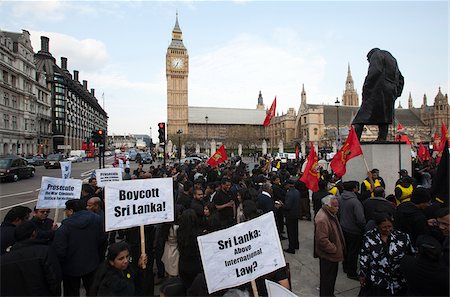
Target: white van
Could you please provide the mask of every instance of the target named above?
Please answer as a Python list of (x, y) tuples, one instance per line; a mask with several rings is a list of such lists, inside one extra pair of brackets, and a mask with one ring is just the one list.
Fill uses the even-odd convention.
[(70, 156), (67, 160), (74, 162), (82, 162), (85, 158), (86, 160), (86, 152), (83, 150), (74, 150), (70, 151)]

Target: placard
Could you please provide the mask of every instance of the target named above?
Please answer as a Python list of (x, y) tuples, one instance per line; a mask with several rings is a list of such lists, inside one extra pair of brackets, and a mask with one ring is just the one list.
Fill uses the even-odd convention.
[(174, 218), (173, 178), (153, 178), (151, 179), (143, 179), (129, 180), (118, 182), (108, 182), (105, 187), (105, 225), (106, 231), (128, 228), (142, 225), (155, 224), (165, 222), (172, 222)]
[(42, 180), (36, 208), (40, 209), (45, 208), (65, 208), (65, 202), (72, 199), (80, 199), (81, 193), (82, 184), (82, 180), (76, 179), (72, 179), (58, 178), (43, 176)]
[(226, 229), (201, 236), (197, 238), (209, 293), (243, 284), (276, 270), (286, 265), (283, 252), (272, 211), (254, 219), (231, 227)]
[(66, 179), (69, 178), (70, 178), (71, 174), (72, 161), (61, 161), (60, 164), (61, 168), (62, 178)]
[(98, 187), (105, 187), (106, 183), (111, 182), (118, 181), (122, 181), (122, 170), (119, 168), (106, 168), (102, 169), (97, 169), (95, 170), (95, 174), (97, 182)]

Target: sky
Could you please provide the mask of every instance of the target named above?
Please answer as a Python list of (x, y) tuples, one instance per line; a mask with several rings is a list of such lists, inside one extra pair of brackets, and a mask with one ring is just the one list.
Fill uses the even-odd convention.
[(366, 55), (374, 46), (390, 51), (396, 58), (405, 80), (404, 92), (398, 100), (405, 109), (410, 92), (415, 106), (420, 107), (424, 93), (428, 98), (428, 105), (432, 104), (439, 88), (446, 94), (449, 89), (449, 1), (175, 1), (0, 1), (0, 30), (15, 32), (25, 29), (30, 32), (34, 51), (40, 50), (40, 36), (50, 37), (50, 51), (60, 66), (60, 57), (68, 57), (68, 71), (80, 70), (80, 80), (88, 80), (88, 88), (94, 88), (97, 99), (109, 115), (108, 134), (151, 134), (155, 143), (157, 138), (157, 122), (167, 122), (167, 90), (165, 58), (177, 12), (184, 42), (189, 54), (189, 106), (256, 108), (258, 95), (261, 90), (267, 108), (277, 96), (277, 114), (286, 113), (289, 107), (299, 111), (301, 89), (304, 84), (308, 104), (333, 104), (337, 96), (341, 101), (349, 64), (361, 102), (362, 87), (368, 66)]

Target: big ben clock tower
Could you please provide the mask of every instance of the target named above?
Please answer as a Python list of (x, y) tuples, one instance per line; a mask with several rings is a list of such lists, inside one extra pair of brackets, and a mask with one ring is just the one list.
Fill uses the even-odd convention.
[(182, 32), (179, 26), (177, 13), (176, 22), (172, 34), (172, 40), (167, 50), (166, 59), (167, 96), (167, 124), (166, 128), (167, 132), (167, 139), (175, 140), (176, 138), (177, 131), (182, 130), (182, 132), (186, 137), (188, 134), (188, 80), (189, 67), (188, 69), (189, 58), (187, 51), (183, 43), (182, 36)]

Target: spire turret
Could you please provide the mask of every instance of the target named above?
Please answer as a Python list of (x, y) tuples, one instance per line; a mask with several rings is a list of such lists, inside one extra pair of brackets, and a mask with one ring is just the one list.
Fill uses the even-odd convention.
[(359, 99), (355, 88), (354, 87), (354, 82), (351, 74), (350, 65), (348, 64), (347, 78), (346, 79), (345, 88), (344, 93), (342, 97), (342, 104), (345, 106), (358, 106), (359, 104)]
[(259, 109), (264, 110), (264, 106), (262, 94), (260, 89), (259, 93), (257, 107), (255, 108)]
[(302, 84), (301, 100), (301, 104), (304, 105), (306, 105), (306, 94), (304, 86), (304, 84)]
[(409, 92), (408, 105), (408, 109), (412, 109), (413, 107), (413, 102), (411, 94), (411, 92)]
[(169, 48), (176, 49), (181, 49), (186, 50), (186, 49), (183, 43), (182, 32), (179, 25), (178, 16), (178, 12), (176, 15), (176, 20), (174, 28), (172, 32), (172, 40), (170, 46), (169, 44)]

